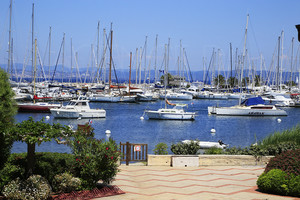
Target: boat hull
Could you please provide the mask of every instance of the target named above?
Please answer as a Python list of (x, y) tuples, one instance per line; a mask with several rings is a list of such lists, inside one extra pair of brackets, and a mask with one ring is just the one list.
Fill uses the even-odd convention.
[(38, 103), (36, 104), (32, 103), (28, 104), (24, 103), (25, 104), (18, 104), (18, 111), (21, 112), (25, 112), (42, 113), (50, 113), (50, 109), (60, 107), (60, 105), (56, 105), (44, 103)]
[(87, 98), (92, 102), (120, 102), (121, 97), (119, 96), (94, 96)]
[(253, 109), (247, 108), (229, 107), (208, 107), (208, 113), (211, 114), (221, 115), (230, 116), (287, 116), (287, 115), (286, 111), (277, 109)]
[(149, 119), (169, 120), (194, 120), (195, 116), (195, 113), (164, 113), (157, 111), (145, 111), (145, 112)]
[(72, 111), (57, 109), (51, 109), (51, 114), (52, 114), (54, 118), (64, 118), (68, 119), (77, 118), (105, 118), (106, 116), (106, 111), (104, 110), (96, 110), (92, 112), (86, 111), (82, 111), (80, 112), (76, 111)]

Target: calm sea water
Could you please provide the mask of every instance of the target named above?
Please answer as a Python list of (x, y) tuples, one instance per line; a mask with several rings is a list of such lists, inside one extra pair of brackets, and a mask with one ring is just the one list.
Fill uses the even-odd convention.
[[(227, 106), (237, 105), (237, 100), (193, 100), (184, 102), (180, 101), (180, 103), (188, 103), (188, 111), (196, 111), (198, 114), (194, 121), (151, 120), (146, 117), (143, 121), (139, 118), (144, 114), (144, 109), (157, 109), (164, 106), (164, 101), (150, 102), (145, 102), (136, 104), (128, 103), (90, 103), (92, 108), (102, 108), (106, 110), (106, 118), (102, 119), (92, 119), (92, 125), (95, 130), (96, 138), (105, 138), (105, 130), (111, 130), (111, 137), (117, 142), (148, 143), (148, 151), (151, 155), (156, 144), (163, 142), (168, 145), (170, 154), (170, 145), (188, 139), (198, 139), (201, 141), (210, 141), (214, 142), (221, 140), (225, 143), (231, 146), (239, 146), (244, 147), (256, 142), (255, 139), (261, 140), (269, 134), (291, 128), (297, 125), (300, 121), (300, 108), (281, 108), (287, 111), (288, 116), (284, 117), (280, 117), (282, 123), (278, 123), (279, 117), (260, 117), (216, 116), (207, 114), (207, 107), (212, 105)], [(42, 117), (51, 116), (47, 123), (60, 123), (66, 125), (71, 125), (76, 128), (78, 124), (85, 124), (89, 119), (54, 119), (50, 113), (18, 113), (15, 121), (20, 122), (23, 120), (27, 120), (30, 115), (36, 120), (40, 120)], [(61, 144), (59, 145), (55, 142), (47, 142), (37, 147), (37, 151), (42, 152), (71, 152), (67, 146)], [(18, 153), (27, 151), (26, 143), (16, 142), (13, 146), (12, 152)], [(216, 130), (215, 134), (210, 133), (212, 128)]]

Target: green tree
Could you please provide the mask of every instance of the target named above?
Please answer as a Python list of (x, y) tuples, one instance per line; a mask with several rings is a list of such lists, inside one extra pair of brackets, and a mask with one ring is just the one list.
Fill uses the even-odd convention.
[(159, 143), (154, 147), (156, 148), (152, 151), (154, 151), (155, 155), (167, 155), (168, 153), (167, 148), (168, 150), (168, 148), (167, 144), (163, 143)]
[(29, 117), (29, 119), (17, 124), (11, 128), (10, 133), (14, 141), (21, 141), (27, 143), (27, 163), (26, 176), (28, 177), (33, 174), (34, 170), (35, 160), (35, 150), (36, 144), (40, 145), (41, 143), (50, 141), (55, 138), (58, 143), (58, 137), (65, 137), (71, 135), (72, 131), (69, 126), (63, 126), (57, 123), (52, 125), (44, 122), (44, 118), (39, 121), (34, 121), (32, 117)]
[[(173, 76), (169, 73), (167, 75), (168, 79), (167, 80), (167, 85), (169, 85), (169, 81), (172, 80), (173, 80)], [(162, 75), (161, 78), (161, 83), (164, 84), (164, 79), (165, 75)]]
[(261, 84), (260, 85), (261, 81), (260, 75), (255, 75), (255, 86), (260, 86)]
[(242, 81), (242, 86), (244, 87), (248, 86), (250, 78), (249, 80), (249, 77), (244, 77)]
[(214, 81), (215, 85), (218, 85), (220, 87), (224, 86), (225, 82), (225, 79), (223, 75), (217, 75), (219, 76), (215, 77)]
[(11, 88), (8, 79), (8, 75), (1, 68), (0, 71), (0, 162), (0, 170), (2, 169), (8, 157), (9, 157), (13, 142), (7, 133), (8, 132), (8, 128), (12, 126), (14, 122), (14, 117), (17, 111), (17, 108), (16, 103), (13, 97), (14, 97), (14, 93)]
[(238, 79), (234, 77), (229, 77), (227, 81), (231, 88), (232, 88), (238, 85)]

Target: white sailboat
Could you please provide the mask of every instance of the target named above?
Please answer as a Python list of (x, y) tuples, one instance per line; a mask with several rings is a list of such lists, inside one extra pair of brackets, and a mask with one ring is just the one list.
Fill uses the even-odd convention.
[[(227, 107), (215, 107), (217, 106), (208, 107), (208, 114), (224, 115), (229, 116), (285, 116), (287, 115), (286, 111), (278, 109), (273, 105), (265, 105), (263, 100), (261, 97), (257, 97), (246, 99), (242, 104), (241, 101), (241, 95), (240, 93), (239, 103), (237, 106)], [(249, 15), (247, 17), (247, 23), (245, 33), (245, 37), (243, 55), (243, 63), (241, 71), (241, 76), (240, 80), (242, 80), (243, 76), (243, 68), (245, 57), (246, 45), (247, 35), (247, 31)]]
[[(183, 108), (187, 105), (185, 104), (173, 104), (169, 102), (168, 101), (165, 94), (165, 108), (163, 108), (156, 110), (146, 110), (145, 113), (148, 117), (149, 119), (168, 120), (194, 120), (196, 113), (194, 112), (185, 112)], [(165, 60), (165, 66), (164, 83), (165, 93), (166, 95), (167, 75), (166, 58)], [(167, 108), (167, 104), (174, 106), (173, 108)]]
[(264, 104), (264, 100), (260, 97), (254, 97), (246, 100), (240, 105), (229, 107), (219, 107), (211, 106), (213, 107), (208, 107), (208, 114), (224, 115), (231, 116), (285, 116), (287, 115), (286, 111), (279, 109), (274, 105), (266, 105)]

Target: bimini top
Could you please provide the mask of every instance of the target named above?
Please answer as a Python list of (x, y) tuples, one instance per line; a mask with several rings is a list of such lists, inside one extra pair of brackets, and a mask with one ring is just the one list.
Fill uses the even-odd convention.
[(260, 97), (255, 97), (249, 98), (243, 101), (242, 104), (243, 105), (248, 106), (260, 104), (265, 104), (264, 100), (259, 96)]

